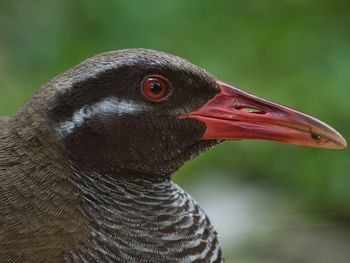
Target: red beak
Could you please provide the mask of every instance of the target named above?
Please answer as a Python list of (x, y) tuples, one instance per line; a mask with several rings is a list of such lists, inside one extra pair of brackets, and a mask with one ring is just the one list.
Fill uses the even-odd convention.
[(190, 113), (181, 116), (178, 118), (190, 118), (198, 120), (206, 124), (206, 130), (201, 138), (202, 140), (221, 139), (257, 139), (277, 141), (294, 144), (325, 148), (342, 149), (348, 147), (345, 139), (335, 130), (326, 124), (314, 118), (284, 106), (264, 100), (233, 87), (221, 81), (217, 81), (220, 91), (202, 107)]

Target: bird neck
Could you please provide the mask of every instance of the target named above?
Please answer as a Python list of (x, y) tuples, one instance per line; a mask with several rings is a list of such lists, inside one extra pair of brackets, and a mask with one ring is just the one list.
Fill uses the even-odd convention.
[(114, 177), (91, 173), (87, 174), (75, 173), (74, 182), (83, 197), (83, 203), (81, 208), (88, 220), (90, 236), (85, 244), (78, 247), (67, 255), (67, 259), (83, 258), (88, 255), (100, 261), (111, 261), (126, 260), (130, 262), (138, 262), (145, 257), (162, 263), (166, 258), (168, 262), (181, 262), (185, 259), (195, 260), (201, 258), (211, 258), (218, 259), (222, 257), (216, 234), (209, 220), (203, 211), (192, 198), (168, 178), (156, 179), (118, 179)]

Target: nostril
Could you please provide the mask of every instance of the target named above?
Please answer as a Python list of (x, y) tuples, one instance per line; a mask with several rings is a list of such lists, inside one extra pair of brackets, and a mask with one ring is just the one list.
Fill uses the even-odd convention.
[(266, 112), (260, 109), (259, 109), (252, 107), (236, 107), (237, 110), (243, 111), (248, 113), (259, 114), (266, 114)]

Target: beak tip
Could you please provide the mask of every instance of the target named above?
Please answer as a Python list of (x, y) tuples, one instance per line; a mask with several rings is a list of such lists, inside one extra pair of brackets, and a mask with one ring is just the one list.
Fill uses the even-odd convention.
[(329, 142), (329, 147), (327, 148), (335, 149), (339, 149), (339, 150), (348, 148), (347, 147), (347, 142), (343, 136), (339, 133), (337, 132), (336, 131), (333, 137)]
[(347, 142), (344, 138), (344, 137), (340, 135), (340, 136), (339, 140), (340, 138), (339, 149), (346, 149), (347, 147)]

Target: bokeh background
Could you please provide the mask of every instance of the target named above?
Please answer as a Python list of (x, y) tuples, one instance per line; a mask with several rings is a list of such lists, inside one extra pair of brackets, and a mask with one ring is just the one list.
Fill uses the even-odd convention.
[[(92, 55), (109, 50), (140, 47), (160, 50), (184, 57), (209, 71), (217, 77), (262, 97), (288, 105), (319, 118), (335, 127), (349, 140), (350, 136), (350, 2), (346, 0), (265, 0), (238, 1), (180, 0), (172, 1), (154, 0), (150, 1), (138, 0), (123, 1), (63, 0), (50, 1), (0, 0), (0, 115), (11, 115), (42, 85), (53, 77)], [(258, 141), (241, 141), (237, 142), (227, 142), (186, 164), (175, 176), (175, 180), (196, 198), (207, 211), (219, 233), (227, 262), (321, 262), (350, 262), (350, 150), (336, 151), (308, 148)]]

